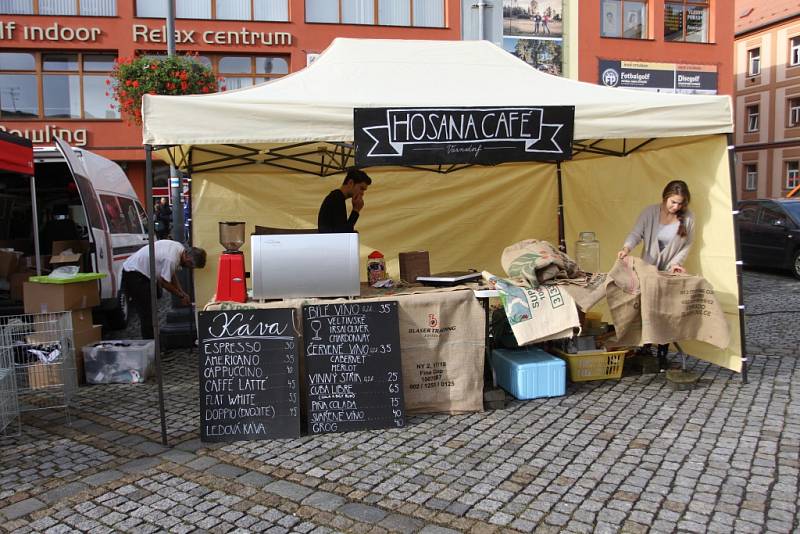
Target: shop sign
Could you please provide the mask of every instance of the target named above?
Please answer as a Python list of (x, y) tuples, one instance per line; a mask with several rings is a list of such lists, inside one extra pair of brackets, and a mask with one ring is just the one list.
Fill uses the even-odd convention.
[[(22, 39), (28, 41), (61, 41), (96, 42), (103, 32), (99, 27), (79, 27), (75, 28), (57, 23), (48, 26), (21, 26), (22, 34)], [(14, 40), (17, 28), (15, 21), (4, 22), (0, 22), (0, 40)]]
[[(210, 30), (204, 31), (175, 29), (175, 39), (177, 44), (194, 44), (199, 43), (214, 45), (242, 45), (265, 46), (290, 46), (292, 42), (292, 34), (287, 32), (274, 32), (252, 31), (244, 27), (238, 31), (226, 31)], [(142, 24), (133, 24), (132, 29), (134, 43), (166, 43), (166, 27), (162, 26), (154, 29)]]
[(355, 108), (354, 113), (355, 158), (357, 166), (467, 163), (476, 164), (494, 164), (516, 161), (544, 161), (571, 159), (574, 124), (574, 106), (533, 106), (528, 107), (480, 107), (430, 108)]
[(599, 79), (601, 84), (608, 86), (652, 91), (656, 92), (702, 94), (716, 94), (718, 75), (716, 66), (710, 65), (697, 65), (666, 63), (640, 62), (634, 62), (614, 60), (600, 60)]
[(88, 130), (84, 128), (76, 129), (69, 129), (50, 124), (46, 124), (41, 128), (29, 128), (19, 129), (0, 124), (0, 131), (6, 132), (27, 138), (35, 145), (46, 145), (53, 144), (55, 138), (59, 138), (72, 146), (81, 147), (86, 146), (88, 142)]

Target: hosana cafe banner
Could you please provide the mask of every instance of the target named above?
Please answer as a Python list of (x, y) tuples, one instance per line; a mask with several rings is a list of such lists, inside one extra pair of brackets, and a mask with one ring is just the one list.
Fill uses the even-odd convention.
[(464, 107), (442, 108), (354, 108), (355, 165), (362, 167), (385, 165), (413, 165), (463, 163), (492, 165), (505, 162), (546, 161), (566, 160), (571, 158), (574, 127), (574, 106), (538, 106), (534, 107)]

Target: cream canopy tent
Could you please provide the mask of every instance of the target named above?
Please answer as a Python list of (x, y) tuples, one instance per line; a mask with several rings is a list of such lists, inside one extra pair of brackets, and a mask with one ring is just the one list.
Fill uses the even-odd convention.
[(253, 225), (314, 229), (319, 204), (327, 192), (341, 184), (341, 173), (353, 163), (353, 108), (416, 107), (575, 106), (573, 159), (565, 162), (509, 163), (490, 167), (464, 164), (404, 167), (374, 167), (367, 170), (374, 180), (358, 225), (363, 255), (376, 248), (386, 254), (390, 271), (397, 276), (397, 253), (407, 250), (429, 249), (432, 270), (478, 268), (502, 273), (499, 256), (505, 246), (525, 238), (562, 240), (583, 230), (595, 230), (601, 243), (601, 267), (609, 268), (643, 205), (659, 202), (661, 189), (669, 179), (683, 178), (690, 186), (698, 231), (686, 268), (704, 275), (715, 286), (735, 340), (725, 351), (700, 343), (682, 345), (692, 354), (738, 372), (743, 371), (741, 298), (728, 137), (733, 130), (730, 97), (665, 94), (609, 88), (546, 75), (486, 41), (423, 41), (337, 39), (309, 68), (259, 86), (211, 95), (175, 96), (145, 96), (143, 103), (143, 139), (150, 162), (151, 150), (192, 174), (193, 244), (207, 249), (211, 268), (195, 273), (197, 303), (212, 298), (215, 280), (213, 252), (218, 250), (217, 221), (237, 219)]

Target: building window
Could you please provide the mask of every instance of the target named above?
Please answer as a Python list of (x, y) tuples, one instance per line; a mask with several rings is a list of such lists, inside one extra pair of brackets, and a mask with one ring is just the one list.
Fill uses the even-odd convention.
[(786, 180), (785, 189), (793, 189), (799, 185), (800, 185), (800, 161), (795, 160), (793, 161), (786, 161)]
[[(193, 56), (194, 60), (212, 69), (215, 74), (221, 77), (219, 84), (221, 90), (239, 89), (268, 81), (289, 74), (289, 65), (287, 59), (281, 56), (274, 56), (260, 55), (258, 56)], [(159, 59), (164, 55), (150, 55), (148, 57)]]
[(758, 175), (758, 168), (756, 164), (745, 164), (745, 189), (748, 191), (753, 191), (757, 189)]
[[(175, 0), (176, 18), (189, 19), (275, 21), (288, 21), (288, 0)], [(167, 4), (162, 0), (136, 0), (136, 12), (138, 17), (163, 18), (167, 17)]]
[(790, 66), (795, 66), (800, 65), (800, 37), (793, 37), (790, 41)]
[(116, 16), (116, 0), (2, 0), (0, 4), (0, 14), (31, 15), (95, 16), (100, 17), (105, 16), (109, 17)]
[(700, 42), (705, 43), (709, 42), (709, 0), (666, 0), (664, 16), (664, 35), (666, 41)]
[(400, 26), (429, 27), (444, 27), (444, 0), (305, 0), (305, 21), (311, 23), (331, 23)]
[(795, 127), (800, 125), (800, 98), (793, 98), (789, 100), (789, 113), (788, 122), (789, 127)]
[(754, 132), (758, 131), (759, 127), (759, 105), (752, 105), (747, 107), (747, 132)]
[(7, 119), (118, 119), (119, 115), (107, 84), (116, 56), (111, 54), (42, 52), (38, 53), (0, 53), (0, 117)]
[(620, 37), (634, 39), (647, 39), (647, 0), (603, 0), (601, 4), (601, 35), (605, 37)]
[(748, 50), (748, 59), (747, 76), (756, 76), (760, 74), (760, 48), (756, 48)]

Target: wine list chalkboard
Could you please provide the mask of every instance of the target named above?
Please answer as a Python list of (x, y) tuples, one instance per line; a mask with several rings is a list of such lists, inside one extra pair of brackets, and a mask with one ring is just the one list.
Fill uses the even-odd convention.
[(403, 427), (405, 423), (398, 321), (397, 302), (366, 301), (303, 306), (305, 362), (305, 378), (307, 386), (308, 434), (314, 434), (359, 430)]
[(201, 441), (214, 442), (300, 437), (298, 340), (294, 326), (295, 311), (291, 309), (255, 309), (199, 312), (200, 357), (199, 368)]

